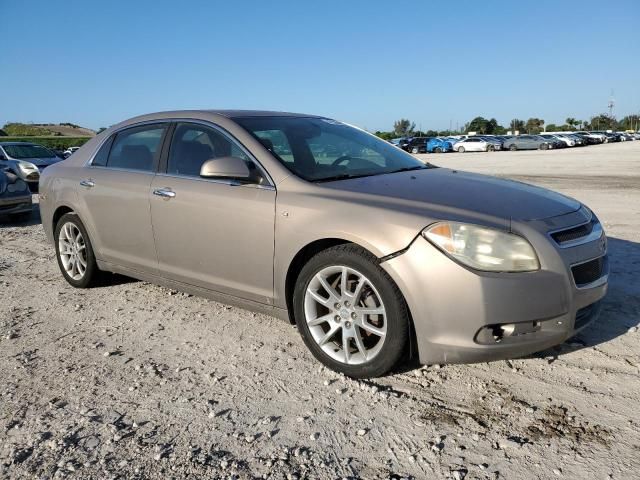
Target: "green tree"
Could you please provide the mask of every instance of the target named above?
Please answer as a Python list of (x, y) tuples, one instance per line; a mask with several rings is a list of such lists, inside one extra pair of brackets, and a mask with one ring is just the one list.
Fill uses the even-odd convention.
[(525, 130), (530, 134), (535, 134), (540, 133), (543, 129), (545, 121), (536, 117), (528, 119), (525, 125)]
[(575, 129), (580, 127), (580, 126), (583, 122), (572, 117), (568, 117), (565, 121), (566, 125), (568, 126), (570, 130), (575, 130)]
[(605, 130), (614, 129), (617, 124), (615, 117), (604, 113), (596, 116), (591, 119), (591, 129), (596, 130)]
[(388, 141), (394, 138), (395, 138), (394, 132), (388, 132), (376, 131), (374, 134), (380, 138)]
[(487, 130), (489, 122), (486, 118), (480, 116), (476, 117), (467, 124), (466, 129), (467, 132), (476, 132), (482, 134), (487, 133)]
[(640, 127), (640, 115), (633, 114), (623, 117), (618, 123), (618, 130), (632, 130), (637, 131)]
[(515, 131), (523, 132), (525, 129), (525, 123), (523, 120), (517, 119), (512, 119), (509, 126), (512, 133), (515, 133)]
[(557, 125), (553, 124), (548, 124), (546, 130), (546, 131), (553, 132), (561, 130), (563, 128), (559, 128)]
[(394, 123), (394, 133), (398, 136), (408, 136), (414, 132), (415, 128), (415, 123), (403, 118), (395, 122)]

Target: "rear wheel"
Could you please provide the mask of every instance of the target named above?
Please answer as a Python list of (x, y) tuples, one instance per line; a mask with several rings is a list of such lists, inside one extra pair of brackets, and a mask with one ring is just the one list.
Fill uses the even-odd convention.
[(547, 150), (549, 147), (549, 145), (545, 143), (544, 143), (540, 145), (539, 149), (542, 150)]
[(493, 152), (495, 149), (494, 145), (487, 145), (486, 151), (489, 152)]
[(436, 153), (442, 153), (443, 151), (441, 147), (436, 147), (435, 150)]
[(61, 217), (56, 226), (54, 234), (56, 253), (59, 267), (64, 277), (68, 283), (77, 288), (87, 288), (95, 285), (98, 281), (100, 272), (97, 265), (91, 243), (85, 228), (77, 215), (73, 213), (67, 213)]
[(465, 152), (465, 148), (462, 146), (461, 146), (457, 148), (457, 150), (459, 153), (463, 153)]
[(401, 292), (385, 271), (378, 265), (376, 257), (355, 244), (337, 246), (318, 253), (302, 269), (294, 291), (294, 308), (296, 323), (306, 345), (317, 359), (331, 369), (354, 378), (369, 378), (385, 374), (397, 363), (405, 351), (409, 333), (409, 316), (407, 307)]
[(509, 146), (509, 150), (512, 151), (517, 151), (517, 146), (514, 144), (513, 144)]
[(419, 149), (417, 147), (413, 147), (411, 151), (412, 154), (417, 154), (419, 153)]

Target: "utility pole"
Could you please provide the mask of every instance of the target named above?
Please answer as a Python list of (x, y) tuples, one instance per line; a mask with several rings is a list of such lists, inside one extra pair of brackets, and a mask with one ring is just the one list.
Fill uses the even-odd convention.
[(613, 95), (614, 95), (613, 88), (611, 91), (611, 95), (608, 103), (609, 117), (612, 118), (613, 118), (613, 111), (615, 103)]

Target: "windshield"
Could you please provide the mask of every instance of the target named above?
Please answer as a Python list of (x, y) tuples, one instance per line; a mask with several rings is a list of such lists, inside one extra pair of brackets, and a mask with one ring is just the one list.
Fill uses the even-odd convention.
[(52, 158), (56, 156), (52, 151), (40, 145), (25, 144), (23, 145), (3, 145), (3, 147), (6, 152), (11, 158), (18, 159), (43, 158)]
[(255, 137), (284, 165), (296, 175), (310, 181), (325, 181), (374, 175), (432, 167), (418, 160), (409, 154), (374, 136), (363, 131), (336, 121), (322, 118), (288, 117), (275, 117), (256, 117), (238, 118), (234, 120)]

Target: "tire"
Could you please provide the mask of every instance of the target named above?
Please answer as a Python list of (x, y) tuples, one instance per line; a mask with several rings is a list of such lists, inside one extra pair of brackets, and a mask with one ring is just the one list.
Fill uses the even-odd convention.
[(513, 144), (509, 146), (509, 150), (512, 151), (516, 151), (518, 150), (517, 145)]
[(419, 153), (419, 149), (417, 147), (413, 147), (411, 151), (412, 154), (417, 154)]
[(494, 145), (487, 145), (487, 149), (486, 150), (487, 152), (491, 152), (495, 151), (495, 149)]
[[(344, 244), (322, 251), (311, 258), (301, 271), (294, 290), (293, 304), (296, 323), (304, 342), (316, 359), (329, 368), (353, 378), (369, 378), (384, 375), (396, 365), (407, 349), (410, 317), (404, 297), (395, 283), (379, 265), (375, 256), (354, 244)], [(362, 309), (382, 312), (381, 314), (357, 313)], [(341, 292), (342, 278), (347, 279), (345, 293)], [(325, 289), (325, 285), (332, 289), (331, 293)]]
[(457, 148), (457, 150), (459, 153), (463, 153), (465, 152), (465, 148), (462, 146), (461, 146)]
[(435, 153), (442, 153), (443, 151), (441, 147), (436, 147), (435, 149)]
[(540, 145), (539, 149), (542, 150), (547, 150), (549, 147), (549, 145), (545, 143), (544, 143)]
[[(55, 227), (54, 236), (56, 255), (59, 267), (66, 281), (75, 288), (88, 288), (98, 284), (100, 274), (90, 240), (86, 230), (83, 224), (77, 215), (73, 213), (67, 213), (60, 218)], [(70, 251), (75, 252), (75, 257), (72, 257), (63, 259), (60, 250), (61, 243), (69, 244)], [(77, 239), (75, 243), (69, 240), (69, 236)], [(68, 240), (61, 241), (61, 235)], [(73, 258), (79, 259), (74, 263)], [(77, 234), (79, 233), (81, 237), (78, 239)], [(82, 265), (84, 260), (84, 270)]]

